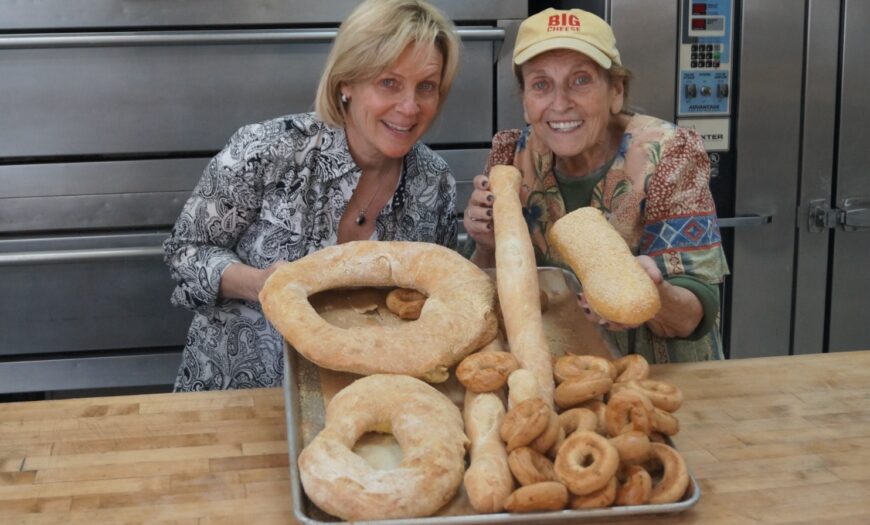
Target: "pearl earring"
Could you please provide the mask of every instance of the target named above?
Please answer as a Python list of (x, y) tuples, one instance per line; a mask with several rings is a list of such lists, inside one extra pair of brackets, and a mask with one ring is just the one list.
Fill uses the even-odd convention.
[(348, 96), (344, 93), (342, 93), (340, 97), (341, 102), (345, 104), (349, 101), (349, 100)]

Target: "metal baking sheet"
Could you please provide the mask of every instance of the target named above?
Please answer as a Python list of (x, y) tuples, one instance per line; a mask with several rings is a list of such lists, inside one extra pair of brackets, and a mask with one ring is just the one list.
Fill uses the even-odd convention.
[[(341, 523), (341, 520), (323, 512), (307, 498), (301, 484), (296, 459), (303, 449), (324, 426), (325, 407), (332, 395), (359, 376), (323, 370), (309, 361), (285, 343), (284, 354), (285, 361), (284, 393), (287, 430), (291, 494), (295, 518), (302, 524), (311, 525)], [(693, 507), (700, 498), (700, 487), (690, 472), (690, 486), (682, 501), (667, 504), (611, 507), (601, 509), (569, 510), (514, 514), (507, 513), (487, 514), (471, 514), (466, 499), (463, 506), (464, 489), (460, 490), (454, 501), (433, 517), (395, 520), (376, 520), (354, 523), (393, 525), (397, 523), (429, 525), (492, 524), (543, 524), (574, 523), (587, 520), (617, 519), (636, 516), (679, 513)], [(570, 272), (552, 268), (539, 268), (541, 286), (552, 300), (566, 294), (571, 294), (577, 279)], [(349, 311), (368, 312), (369, 322), (382, 322), (384, 317), (373, 307), (382, 308), (383, 294), (374, 294), (350, 300), (340, 296), (338, 303), (347, 304)], [(335, 298), (312, 297), (312, 304), (325, 315), (330, 311), (335, 312)], [(438, 386), (462, 408), (462, 397), (450, 393), (459, 383)], [(550, 316), (558, 321), (562, 316), (557, 312), (558, 302)], [(572, 303), (566, 300), (565, 305), (575, 305), (572, 296)], [(554, 274), (561, 274), (565, 277), (554, 278)], [(557, 341), (557, 350), (563, 350)]]

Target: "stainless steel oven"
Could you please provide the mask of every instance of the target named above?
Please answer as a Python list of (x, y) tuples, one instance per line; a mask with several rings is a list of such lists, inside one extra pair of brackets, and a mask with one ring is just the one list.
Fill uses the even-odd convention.
[(860, 0), (569, 0), (552, 3), (595, 11), (612, 23), (624, 61), (635, 72), (634, 104), (642, 111), (700, 129), (714, 166), (711, 185), (717, 205), (732, 274), (726, 281), (722, 317), (730, 357), (750, 357), (870, 348), (870, 332), (866, 328), (870, 306), (870, 275), (863, 268), (870, 249), (870, 179), (867, 175), (869, 156), (861, 136), (870, 116), (866, 94), (870, 89), (870, 45), (862, 32), (870, 16), (870, 4)]
[[(239, 126), (279, 115), (311, 110), (316, 85), (336, 29), (355, 3), (311, 0), (245, 2), (214, 0), (128, 2), (124, 0), (35, 0), (25, 3), (0, 0), (0, 393), (146, 385), (171, 385), (191, 315), (168, 304), (172, 283), (162, 260), (161, 244), (210, 156), (220, 149)], [(509, 63), (516, 27), (527, 14), (526, 0), (435, 1), (456, 23), (464, 46), (459, 75), (443, 112), (424, 140), (444, 155), (459, 178), (459, 203), (466, 203), (472, 177), (481, 170), (493, 132), (522, 122)]]

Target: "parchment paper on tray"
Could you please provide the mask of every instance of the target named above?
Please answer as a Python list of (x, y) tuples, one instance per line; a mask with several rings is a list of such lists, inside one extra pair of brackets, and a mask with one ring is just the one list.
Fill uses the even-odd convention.
[[(538, 268), (539, 287), (547, 296), (547, 304), (542, 316), (551, 351), (556, 357), (569, 353), (593, 355), (610, 358), (618, 357), (601, 335), (598, 327), (587, 321), (582, 313), (573, 290), (577, 287), (576, 277), (560, 268)], [(320, 368), (287, 346), (289, 386), (285, 384), (285, 389), (298, 394), (298, 415), (288, 414), (288, 421), (294, 420), (299, 422), (298, 435), (301, 439), (297, 451), (291, 450), (291, 457), (309, 443), (324, 426), (325, 407), (335, 394), (361, 376)], [(385, 298), (390, 289), (365, 288), (352, 290), (331, 290), (317, 294), (309, 298), (312, 305), (325, 320), (338, 327), (392, 325), (404, 322), (386, 308)], [(401, 448), (391, 435), (370, 433), (363, 436), (354, 447), (355, 452), (377, 468), (389, 469), (398, 465), (402, 457)], [(476, 515), (469, 503), (463, 487), (454, 499), (437, 513), (436, 517)], [(445, 383), (433, 385), (463, 409), (464, 389), (451, 370), (450, 378)], [(337, 521), (307, 501), (306, 516), (310, 522)], [(522, 521), (522, 514), (510, 516)], [(502, 326), (499, 335), (504, 342)], [(570, 286), (568, 279), (576, 279)], [(295, 468), (295, 462), (291, 462), (291, 468)], [(494, 277), (494, 271), (487, 271)]]

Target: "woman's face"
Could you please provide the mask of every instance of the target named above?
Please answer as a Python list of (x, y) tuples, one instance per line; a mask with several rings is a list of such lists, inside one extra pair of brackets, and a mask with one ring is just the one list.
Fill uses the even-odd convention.
[(439, 106), (440, 96), (439, 91), (444, 58), (433, 44), (419, 49), (416, 43), (407, 47), (394, 63), (374, 79), (341, 86), (341, 92), (348, 97), (346, 127), (351, 151), (358, 163), (368, 163), (403, 157), (428, 129), (435, 117)]
[(622, 83), (610, 83), (606, 71), (590, 58), (578, 52), (567, 50), (555, 50), (541, 54), (522, 65), (523, 83), (523, 103), (527, 119), (535, 134), (543, 140), (554, 153), (568, 163), (576, 162), (587, 169), (593, 169), (602, 164), (612, 155), (612, 140), (608, 131), (612, 115), (621, 111), (623, 100)]

